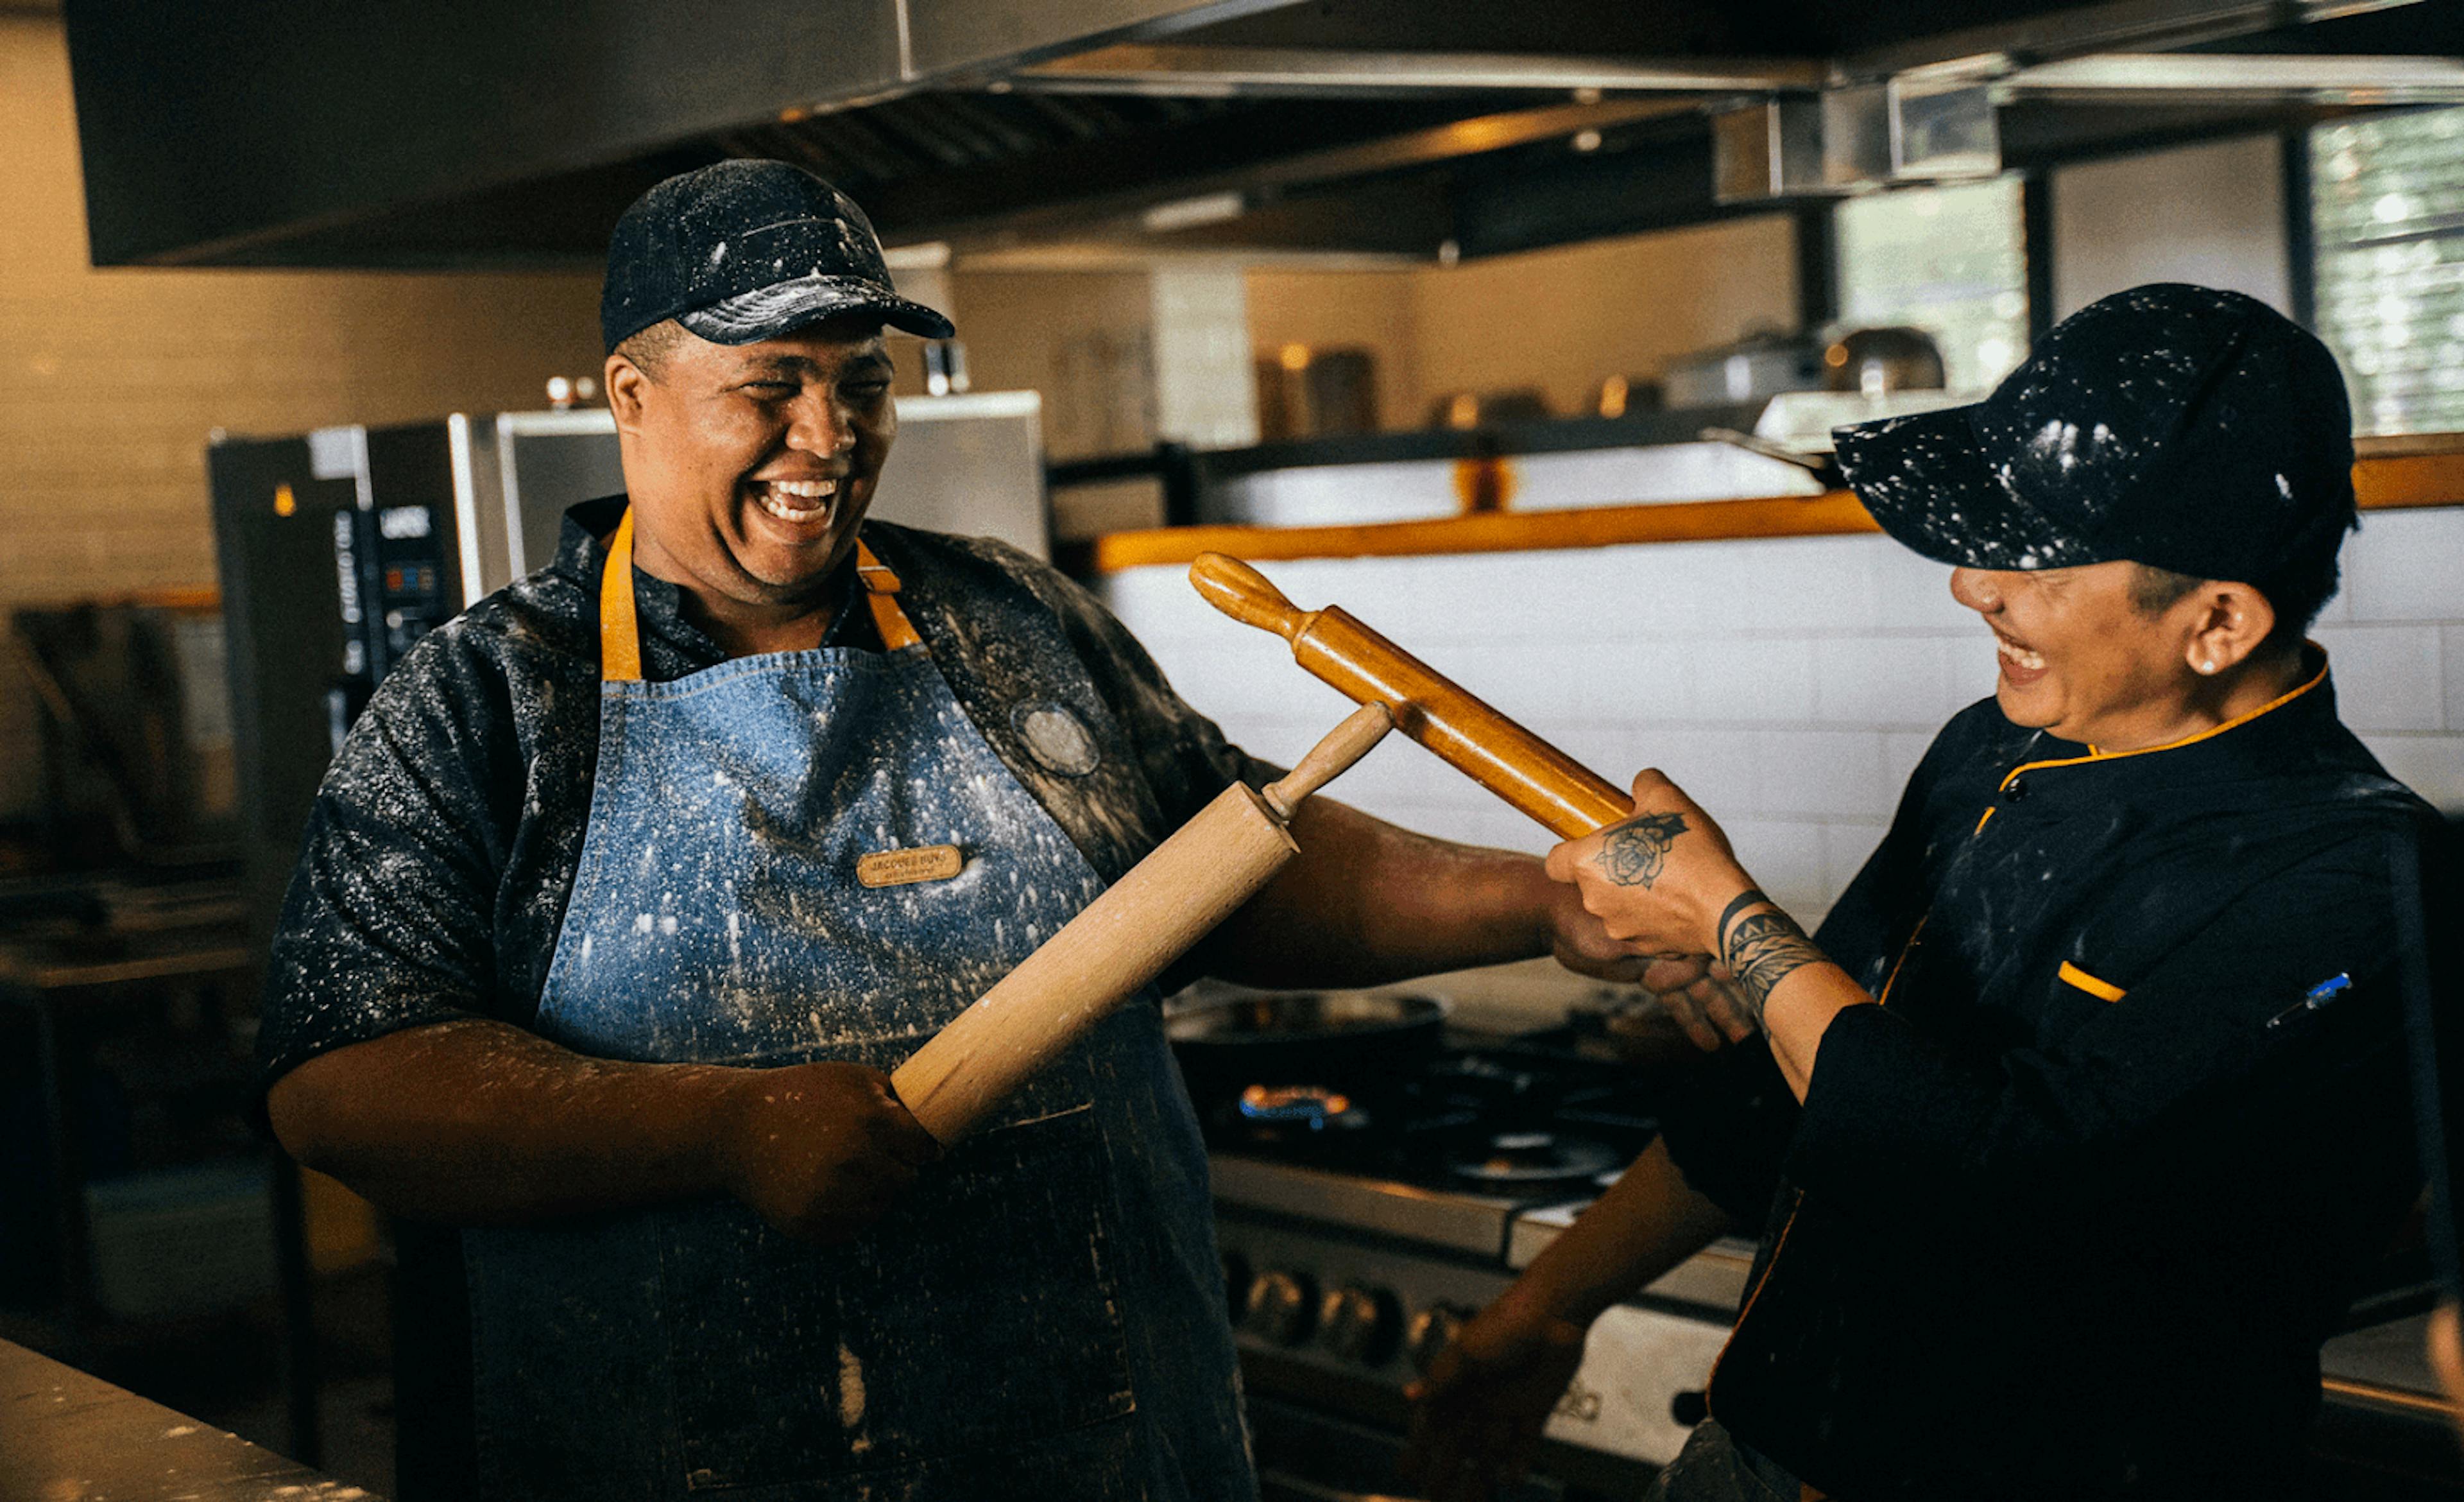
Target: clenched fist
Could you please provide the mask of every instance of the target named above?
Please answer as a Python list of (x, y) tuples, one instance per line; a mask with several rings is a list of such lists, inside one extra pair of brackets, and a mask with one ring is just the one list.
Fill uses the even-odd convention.
[(1406, 1394), (1413, 1406), (1407, 1447), (1398, 1466), (1404, 1479), (1439, 1502), (1482, 1502), (1520, 1476), (1539, 1444), (1546, 1422), (1580, 1368), (1588, 1329), (1556, 1314), (1529, 1307), (1514, 1290), (1479, 1314), (1435, 1359), (1425, 1379), (1411, 1385)]
[(923, 1167), (940, 1157), (941, 1146), (891, 1093), (889, 1077), (878, 1070), (847, 1063), (823, 1062), (744, 1072), (729, 1089), (715, 1145), (719, 1179), (726, 1188), (780, 1231), (825, 1245), (849, 1240), (891, 1208)]
[(1752, 886), (1717, 824), (1677, 785), (1657, 770), (1644, 770), (1633, 782), (1635, 811), (1629, 818), (1603, 830), (1557, 846), (1549, 855), (1545, 870), (1551, 878), (1579, 887), (1583, 906), (1599, 919), (1606, 935), (1636, 957), (1674, 959), (1721, 954), (1717, 921), (1727, 904)]

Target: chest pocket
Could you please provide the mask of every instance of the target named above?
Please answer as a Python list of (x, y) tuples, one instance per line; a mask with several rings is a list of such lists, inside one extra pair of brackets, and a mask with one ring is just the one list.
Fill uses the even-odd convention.
[(2045, 998), (2031, 1025), (2034, 1043), (2044, 1046), (2061, 1046), (2078, 1030), (2107, 1017), (2127, 993), (2127, 988), (2070, 961), (2059, 961), (2041, 993)]
[(2058, 965), (2057, 978), (2063, 985), (2106, 1004), (2119, 1003), (2127, 995), (2125, 989), (2088, 972), (2071, 961), (2065, 961)]

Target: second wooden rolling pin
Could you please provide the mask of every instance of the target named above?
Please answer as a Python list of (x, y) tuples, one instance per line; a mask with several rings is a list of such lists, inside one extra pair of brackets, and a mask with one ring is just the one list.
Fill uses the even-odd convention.
[(1375, 703), (1357, 711), (1309, 751), (1286, 776), (1258, 792), (1235, 782), (894, 1071), (891, 1087), (915, 1118), (944, 1143), (957, 1141), (1038, 1069), (1107, 1016), (1255, 895), (1300, 849), (1286, 828), (1305, 799), (1365, 755), (1394, 726), (1389, 711)]
[(1193, 585), (1209, 602), (1233, 618), (1286, 637), (1299, 665), (1357, 702), (1385, 704), (1393, 713), (1397, 728), (1559, 835), (1573, 839), (1627, 818), (1634, 811), (1630, 797), (1555, 747), (1465, 691), (1337, 607), (1303, 612), (1256, 568), (1229, 555), (1208, 552), (1199, 556), (1189, 572)]

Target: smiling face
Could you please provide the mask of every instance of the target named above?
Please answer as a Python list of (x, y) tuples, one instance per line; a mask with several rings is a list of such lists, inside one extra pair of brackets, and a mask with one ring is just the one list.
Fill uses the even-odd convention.
[[(1995, 637), (2000, 670), (1995, 699), (2012, 723), (2108, 749), (2130, 749), (2165, 743), (2211, 722), (2222, 674), (2247, 657), (2250, 644), (2216, 636), (2214, 590), (2197, 589), (2152, 612), (2143, 607), (2133, 590), (2140, 565), (2121, 561), (2025, 572), (1955, 568), (1950, 584), (1954, 598), (1980, 614)], [(2216, 662), (2214, 674), (2201, 673), (2199, 662)]]
[(635, 555), (639, 567), (684, 589), (728, 645), (815, 619), (826, 625), (834, 571), (849, 551), (895, 432), (891, 366), (875, 317), (819, 322), (784, 336), (743, 345), (718, 345), (679, 329), (664, 330), (666, 348), (647, 371), (623, 352), (608, 359), (606, 387), (616, 419), (636, 529)]

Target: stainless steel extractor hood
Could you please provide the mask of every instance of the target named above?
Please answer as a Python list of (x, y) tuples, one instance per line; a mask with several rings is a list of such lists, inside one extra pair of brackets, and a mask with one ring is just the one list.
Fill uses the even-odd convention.
[[(1476, 256), (1770, 208), (1776, 200), (2057, 161), (2200, 135), (2287, 129), (2344, 109), (2464, 99), (2464, 0), (1914, 0), (1851, 5), (1816, 0), (578, 0), (562, 7), (497, 6), (478, 0), (267, 0), (210, 8), (64, 0), (86, 173), (92, 252), (98, 264), (462, 265), (595, 258), (622, 205), (663, 174), (734, 154), (803, 161), (854, 192), (891, 241), (944, 240), (965, 254), (1060, 245), (1137, 255), (1183, 250)], [(1715, 192), (1714, 120), (1724, 121), (1726, 189)]]

